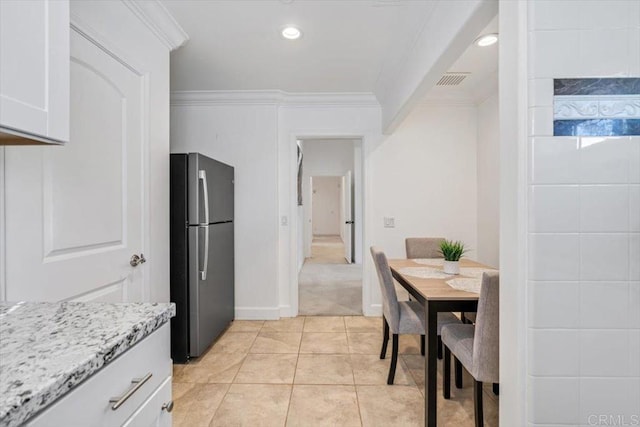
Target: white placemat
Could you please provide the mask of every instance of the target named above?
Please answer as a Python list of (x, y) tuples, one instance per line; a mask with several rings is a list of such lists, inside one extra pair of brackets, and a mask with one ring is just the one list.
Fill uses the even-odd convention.
[(400, 273), (406, 275), (414, 277), (430, 279), (443, 279), (450, 278), (452, 275), (444, 273), (441, 269), (426, 267), (406, 267), (399, 270)]
[(460, 270), (460, 275), (465, 276), (471, 277), (477, 279), (481, 279), (484, 272), (494, 272), (498, 270), (492, 269), (473, 267), (461, 267)]
[(471, 278), (457, 278), (446, 281), (447, 284), (453, 288), (458, 290), (476, 293), (480, 294), (481, 284), (481, 279)]
[(413, 259), (413, 261), (419, 264), (430, 266), (443, 266), (444, 260), (445, 259), (439, 258), (428, 258), (426, 259)]

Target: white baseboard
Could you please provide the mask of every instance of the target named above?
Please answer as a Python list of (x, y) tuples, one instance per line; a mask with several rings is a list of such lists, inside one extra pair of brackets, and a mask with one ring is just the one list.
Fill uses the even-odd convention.
[(281, 306), (280, 309), (280, 317), (296, 317), (298, 312), (294, 312), (293, 308), (289, 305), (285, 305), (287, 306)]
[(382, 305), (380, 304), (372, 304), (367, 307), (363, 307), (364, 315), (365, 316), (372, 316), (370, 317), (377, 316), (382, 316)]
[(235, 307), (235, 320), (276, 320), (280, 318), (280, 309), (277, 307)]

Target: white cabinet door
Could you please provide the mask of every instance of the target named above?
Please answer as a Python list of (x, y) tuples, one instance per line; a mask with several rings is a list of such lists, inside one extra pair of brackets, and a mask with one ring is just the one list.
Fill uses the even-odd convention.
[(69, 3), (65, 0), (0, 0), (0, 127), (18, 131), (59, 141), (67, 141), (69, 137)]
[[(168, 377), (165, 381), (130, 418), (122, 427), (171, 427), (172, 423), (172, 418), (171, 413), (162, 405), (167, 405), (171, 402), (172, 390), (172, 378)], [(172, 411), (173, 406), (170, 407)]]
[(344, 210), (343, 239), (345, 252), (344, 256), (348, 263), (353, 263), (352, 255), (353, 235), (353, 226), (352, 199), (352, 172), (348, 171), (342, 178), (342, 209)]
[(143, 285), (143, 273), (150, 263), (132, 267), (129, 262), (132, 255), (143, 253), (143, 205), (145, 197), (145, 164), (143, 155), (146, 95), (144, 77), (120, 58), (74, 30), (71, 36), (71, 141), (64, 146), (48, 147), (5, 147), (6, 268), (6, 300), (34, 300), (47, 301), (69, 299), (107, 301), (138, 301), (148, 298)]

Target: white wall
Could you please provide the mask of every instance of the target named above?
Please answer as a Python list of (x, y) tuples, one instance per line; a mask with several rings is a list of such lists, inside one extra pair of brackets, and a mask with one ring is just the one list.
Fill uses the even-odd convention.
[(477, 260), (487, 265), (499, 267), (499, 226), (500, 222), (499, 213), (500, 165), (500, 142), (499, 125), (498, 94), (495, 93), (477, 106), (478, 117), (477, 134), (477, 219), (478, 223), (477, 248)]
[(319, 176), (313, 178), (312, 226), (314, 235), (340, 235), (340, 230), (341, 188), (341, 177), (333, 177)]
[[(279, 318), (278, 299), (278, 233), (279, 217), (278, 213), (277, 111), (276, 105), (215, 105), (195, 106), (173, 105), (171, 112), (171, 152), (198, 152), (233, 166), (235, 170), (235, 285), (236, 318)], [(297, 216), (295, 209), (293, 217)]]
[[(236, 275), (236, 315), (240, 318), (269, 318), (296, 315), (298, 299), (297, 278), (299, 268), (300, 209), (297, 205), (297, 140), (344, 138), (363, 141), (356, 144), (353, 158), (356, 193), (363, 196), (355, 201), (356, 253), (362, 253), (363, 275), (364, 314), (373, 315), (381, 313), (377, 277), (367, 249), (373, 244), (380, 245), (392, 256), (404, 257), (404, 240), (406, 236), (439, 235), (464, 240), (472, 250), (470, 256), (475, 257), (477, 247), (477, 108), (473, 105), (441, 106), (423, 105), (411, 114), (394, 135), (384, 138), (380, 133), (380, 107), (372, 101), (353, 102), (350, 98), (321, 102), (315, 97), (303, 106), (276, 98), (269, 104), (262, 98), (250, 100), (247, 93), (231, 94), (199, 94), (196, 101), (188, 101), (185, 94), (176, 94), (172, 108), (172, 151), (198, 151), (236, 166)], [(395, 216), (396, 229), (383, 228), (383, 216)], [(305, 174), (312, 173), (305, 165)], [(288, 222), (282, 226), (283, 216)]]
[(640, 76), (640, 3), (636, 1), (536, 1), (518, 5), (507, 2), (501, 10), (502, 40), (508, 40), (501, 57), (501, 119), (503, 126), (501, 153), (509, 155), (500, 181), (503, 185), (501, 217), (503, 235), (508, 235), (501, 249), (501, 323), (507, 331), (501, 330), (501, 351), (508, 370), (502, 368), (501, 377), (505, 379), (506, 401), (501, 397), (501, 421), (509, 425), (631, 425), (640, 419), (640, 240), (638, 192), (640, 187), (640, 137), (603, 138), (553, 137), (553, 78)]
[[(370, 170), (372, 194), (371, 206), (373, 219), (372, 243), (383, 248), (389, 257), (401, 258), (405, 256), (404, 238), (411, 236), (439, 236), (462, 241), (470, 248), (468, 256), (475, 259), (477, 247), (477, 214), (476, 199), (477, 189), (476, 136), (476, 106), (449, 106), (419, 105), (407, 118), (370, 156)], [(383, 217), (395, 217), (395, 228), (383, 228)]]

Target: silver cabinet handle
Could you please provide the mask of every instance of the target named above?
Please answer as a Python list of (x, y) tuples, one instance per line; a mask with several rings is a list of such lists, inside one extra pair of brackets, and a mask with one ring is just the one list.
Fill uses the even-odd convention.
[(174, 402), (172, 401), (167, 402), (169, 403), (163, 403), (161, 410), (165, 410), (170, 413), (171, 412), (172, 412), (174, 406)]
[(135, 378), (131, 380), (132, 387), (121, 396), (112, 398), (108, 401), (115, 404), (110, 408), (115, 411), (121, 406), (136, 392), (153, 376), (151, 372), (142, 378)]
[(142, 253), (139, 256), (136, 254), (133, 255), (130, 260), (130, 265), (134, 267), (135, 267), (146, 262), (147, 261)]

